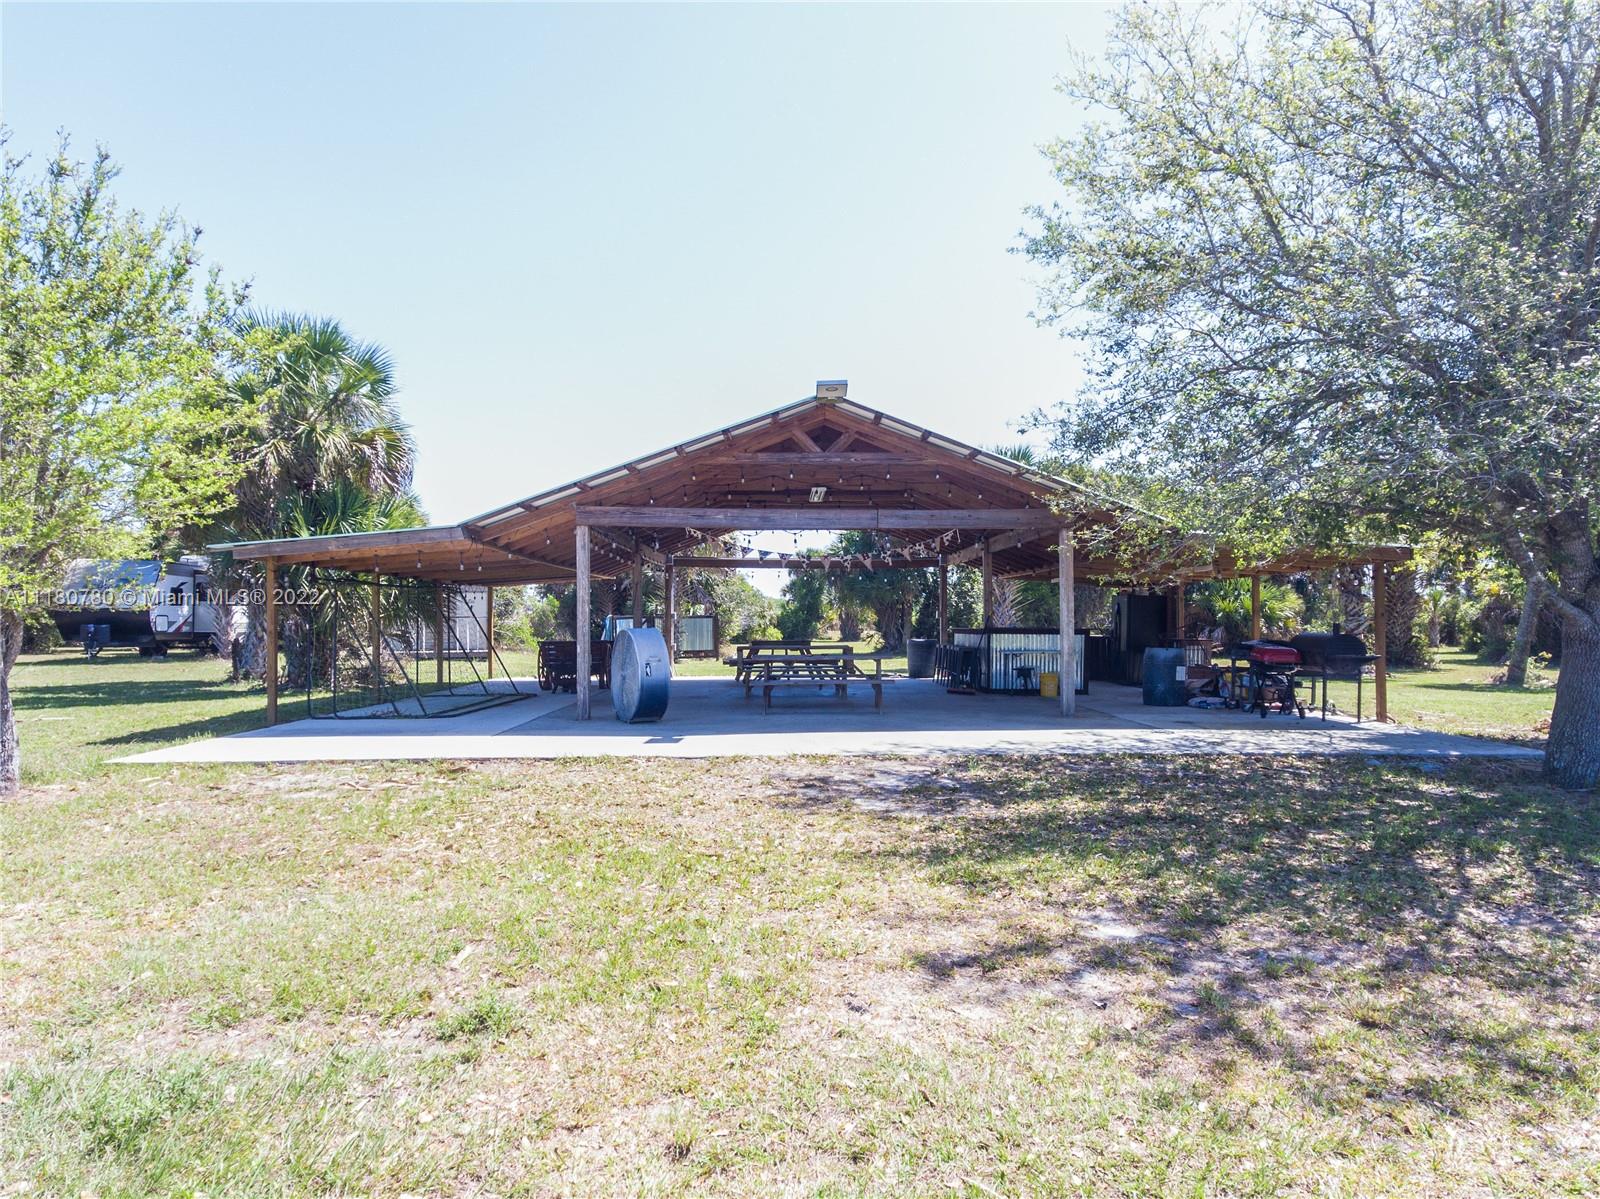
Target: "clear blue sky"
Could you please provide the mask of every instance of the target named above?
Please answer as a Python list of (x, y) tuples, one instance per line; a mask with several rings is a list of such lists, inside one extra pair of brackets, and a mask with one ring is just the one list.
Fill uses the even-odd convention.
[(99, 141), (124, 165), (119, 196), (145, 210), (173, 207), (204, 229), (203, 249), (230, 277), (251, 279), (257, 304), (329, 314), (391, 350), (422, 455), (416, 485), (433, 519), (450, 521), (807, 394), (817, 378), (848, 377), (853, 398), (974, 442), (1012, 441), (1019, 415), (1068, 396), (1079, 378), (1078, 349), (1030, 322), (1029, 264), (1011, 253), (1026, 205), (1054, 197), (1040, 144), (1074, 126), (1079, 114), (1052, 88), (1073, 46), (1094, 51), (1107, 23), (1108, 7), (546, 7), (503, 5), (6, 5), (1, 8), (3, 114), (17, 149), (48, 149), (59, 126), (87, 153)]

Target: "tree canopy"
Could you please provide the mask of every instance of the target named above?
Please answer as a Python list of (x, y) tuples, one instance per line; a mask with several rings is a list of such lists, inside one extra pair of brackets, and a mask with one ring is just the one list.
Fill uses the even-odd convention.
[(38, 170), (6, 153), (0, 172), (0, 467), (0, 793), (18, 785), (20, 762), (8, 678), (20, 645), (22, 612), (59, 583), (66, 561), (76, 557), (132, 556), (226, 504), (239, 470), (231, 447), (251, 414), (227, 401), (225, 382), (239, 344), (229, 322), (239, 298), (199, 269), (197, 233), (169, 214), (153, 218), (119, 208), (109, 190), (117, 170), (104, 152), (80, 162), (64, 143)]
[(1222, 7), (1126, 8), (1102, 61), (1083, 63), (1063, 87), (1097, 114), (1082, 132), (1047, 149), (1065, 199), (1039, 210), (1023, 251), (1046, 271), (1038, 316), (1088, 341), (1097, 370), (1088, 389), (1057, 421), (1062, 446), (1112, 469), (1155, 478), (1187, 518), (1250, 550), (1440, 529), (1492, 544), (1528, 577), (1548, 578), (1564, 632), (1564, 664), (1546, 760), (1553, 775), (1572, 786), (1600, 781), (1600, 508), (1600, 363), (1594, 341), (1600, 306), (1600, 12), (1593, 3), (1474, 0), (1258, 0), (1241, 20)]

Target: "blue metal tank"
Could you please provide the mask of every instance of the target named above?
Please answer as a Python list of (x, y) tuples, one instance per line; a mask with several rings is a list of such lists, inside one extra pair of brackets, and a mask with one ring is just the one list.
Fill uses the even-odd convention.
[(659, 721), (667, 710), (670, 675), (670, 665), (664, 640), (659, 630), (649, 627), (618, 629), (612, 653), (610, 693), (617, 718), (628, 723)]

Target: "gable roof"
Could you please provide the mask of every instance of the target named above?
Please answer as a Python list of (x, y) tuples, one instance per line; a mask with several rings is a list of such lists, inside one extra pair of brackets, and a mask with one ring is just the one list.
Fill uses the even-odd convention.
[[(422, 578), (531, 582), (570, 579), (575, 564), (574, 537), (580, 507), (717, 509), (714, 528), (637, 528), (623, 523), (594, 540), (594, 571), (601, 576), (630, 569), (635, 551), (653, 557), (686, 552), (710, 538), (740, 530), (742, 518), (772, 525), (788, 510), (800, 522), (816, 510), (818, 488), (829, 509), (923, 510), (931, 514), (927, 528), (896, 528), (890, 540), (913, 545), (938, 536), (953, 553), (970, 548), (991, 532), (1023, 536), (1007, 513), (1028, 511), (1035, 525), (1050, 507), (1066, 504), (1076, 511), (1104, 510), (1109, 504), (1069, 481), (853, 401), (808, 398), (501, 506), (457, 524), (403, 531), (233, 543), (211, 547), (245, 558), (275, 559)], [(994, 515), (993, 528), (948, 529), (936, 517), (940, 509), (958, 513), (979, 509)], [(1019, 540), (1009, 551), (1016, 558), (1025, 542)]]
[[(658, 563), (745, 528), (877, 527), (888, 545), (922, 549), (911, 565), (976, 563), (987, 545), (998, 576), (1054, 578), (1057, 532), (1064, 522), (1095, 533), (1079, 539), (1076, 551), (1078, 578), (1140, 583), (1244, 573), (1272, 573), (1331, 564), (1404, 560), (1410, 550), (1381, 546), (1343, 557), (1306, 552), (1241, 568), (1220, 548), (1184, 538), (1176, 550), (1133, 565), (1106, 546), (1125, 519), (1158, 520), (1037, 468), (946, 436), (857, 402), (813, 396), (482, 513), (461, 523), (406, 530), (219, 544), (210, 548), (242, 557), (439, 581), (504, 584), (571, 581), (575, 572), (577, 526), (596, 526), (591, 567), (597, 578), (627, 573), (638, 556)], [(821, 514), (861, 513), (859, 524), (844, 525), (811, 519)]]

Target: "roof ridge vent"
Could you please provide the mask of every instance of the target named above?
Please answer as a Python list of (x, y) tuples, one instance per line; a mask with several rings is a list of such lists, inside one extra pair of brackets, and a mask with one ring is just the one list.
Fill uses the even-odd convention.
[(816, 384), (815, 399), (824, 402), (836, 402), (842, 400), (846, 397), (849, 381), (842, 379), (837, 380), (819, 380)]

